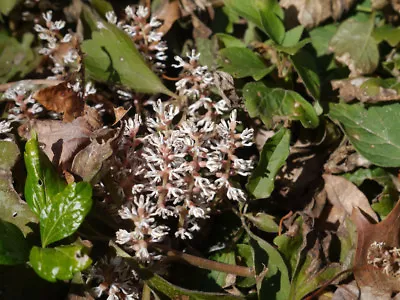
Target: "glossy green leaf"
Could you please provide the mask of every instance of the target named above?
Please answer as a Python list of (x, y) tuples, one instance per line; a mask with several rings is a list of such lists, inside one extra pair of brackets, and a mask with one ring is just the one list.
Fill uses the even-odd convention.
[(311, 40), (312, 45), (316, 51), (317, 56), (320, 56), (325, 55), (329, 53), (329, 43), (332, 38), (334, 35), (337, 29), (337, 25), (333, 24), (328, 24), (328, 25), (317, 27), (310, 31), (309, 33)]
[(238, 0), (225, 0), (224, 2), (226, 6), (233, 10), (240, 16), (254, 23), (260, 29), (266, 33), (275, 42), (279, 44), (284, 40), (285, 34), (285, 28), (282, 21), (283, 17), (283, 12), (276, 0), (250, 0), (246, 1)]
[(26, 143), (24, 156), (25, 160), (25, 164), (27, 171), (27, 179), (25, 185), (25, 198), (28, 204), (37, 215), (52, 201), (53, 196), (54, 196), (65, 188), (66, 184), (64, 180), (59, 177), (51, 163), (45, 154), (40, 150), (36, 134)]
[[(235, 255), (234, 251), (230, 251), (226, 252), (227, 251), (221, 251), (223, 252), (218, 252), (209, 257), (209, 259), (219, 262), (228, 264), (232, 265), (236, 265)], [(213, 278), (218, 285), (222, 287), (228, 286), (227, 285), (228, 274), (223, 272), (216, 271), (212, 271), (209, 273), (209, 277)]]
[(255, 226), (259, 229), (265, 232), (273, 233), (277, 233), (279, 228), (278, 224), (275, 221), (275, 217), (272, 216), (265, 213), (260, 213), (254, 214), (248, 213), (243, 215), (252, 222), (254, 226)]
[[(34, 40), (34, 35), (30, 33), (24, 33), (21, 43), (15, 38), (8, 35), (7, 31), (0, 31), (0, 83), (8, 82), (11, 79), (23, 77), (37, 67), (39, 63), (39, 57), (34, 50), (31, 45)], [(0, 1), (0, 8), (4, 1)]]
[(290, 131), (283, 128), (267, 141), (264, 145), (261, 153), (259, 162), (249, 179), (247, 186), (248, 191), (257, 199), (268, 198), (271, 194), (274, 188), (275, 176), (284, 164), (289, 154), (290, 138)]
[(12, 265), (25, 263), (28, 259), (29, 255), (29, 245), (20, 229), (15, 225), (11, 223), (4, 221), (0, 219), (0, 265)]
[(8, 141), (0, 141), (0, 219), (12, 223), (18, 227), (25, 235), (31, 231), (31, 228), (27, 225), (30, 223), (37, 223), (37, 218), (26, 203), (20, 199), (18, 193), (14, 190), (12, 174), (10, 170), (16, 162), (20, 153), (18, 146), (14, 142)]
[[(101, 24), (101, 29), (92, 32), (92, 39), (86, 40), (82, 43), (82, 49), (85, 54), (84, 61), (87, 73), (92, 79), (104, 82), (108, 82), (119, 83), (138, 92), (149, 93), (162, 93), (173, 96), (173, 93), (166, 88), (155, 73), (152, 72), (127, 34), (113, 25), (102, 21), (97, 21)], [(86, 8), (86, 16), (91, 12), (87, 12), (88, 8)]]
[(400, 126), (400, 103), (395, 103), (382, 106), (372, 106), (368, 108), (361, 104), (349, 104), (339, 103), (337, 104), (331, 103), (329, 115), (332, 119), (338, 121), (342, 126), (346, 135), (359, 153), (367, 159), (376, 165), (386, 167), (400, 167), (400, 135), (398, 129)]
[(374, 27), (374, 20), (372, 17), (366, 22), (361, 22), (354, 19), (349, 19), (343, 22), (339, 27), (337, 31), (330, 41), (330, 47), (333, 51), (337, 59), (339, 59), (348, 66), (352, 74), (356, 75), (372, 73), (377, 67), (379, 62), (379, 53), (378, 46), (372, 35)]
[(233, 47), (231, 48), (225, 48), (219, 51), (219, 63), (223, 71), (230, 73), (233, 77), (238, 78), (242, 78), (252, 76), (255, 80), (259, 80), (269, 73), (275, 67), (267, 67), (261, 59), (254, 52), (249, 49), (240, 47)]
[(292, 62), (295, 69), (302, 80), (303, 83), (313, 98), (317, 101), (320, 97), (320, 80), (317, 71), (317, 66), (314, 57), (308, 52), (304, 50), (301, 50), (291, 57)]
[(248, 231), (251, 238), (251, 245), (253, 249), (254, 260), (254, 264), (258, 278), (256, 286), (257, 286), (258, 296), (260, 300), (267, 299), (287, 300), (289, 295), (290, 287), (289, 275), (287, 267), (281, 255), (278, 250), (261, 238)]
[(244, 86), (243, 91), (246, 107), (251, 117), (260, 117), (261, 119), (268, 128), (271, 128), (275, 120), (287, 120), (285, 119), (301, 121), (302, 125), (307, 128), (313, 128), (317, 127), (319, 123), (319, 119), (312, 105), (304, 99), (304, 98), (294, 91), (281, 89), (282, 88), (269, 88), (260, 82), (258, 83), (249, 83)]
[(40, 277), (51, 282), (55, 282), (58, 280), (71, 280), (75, 273), (86, 269), (92, 262), (89, 256), (85, 252), (84, 246), (80, 245), (67, 245), (53, 248), (42, 248), (34, 246), (31, 250), (29, 260), (32, 267)]
[(90, 210), (92, 205), (92, 191), (91, 186), (88, 182), (71, 183), (61, 192), (55, 196), (51, 203), (42, 210), (40, 216), (40, 229), (42, 245), (44, 247), (56, 241), (58, 241), (73, 234), (79, 227)]

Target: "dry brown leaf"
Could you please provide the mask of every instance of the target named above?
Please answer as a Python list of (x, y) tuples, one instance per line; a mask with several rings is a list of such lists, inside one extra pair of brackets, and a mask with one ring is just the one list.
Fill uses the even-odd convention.
[[(286, 9), (288, 17), (286, 18), (295, 18), (295, 15), (291, 16), (289, 14), (294, 12), (297, 16), (299, 23), (305, 27), (310, 28), (314, 27), (318, 25), (327, 19), (332, 18), (335, 20), (339, 19), (343, 13), (347, 12), (356, 1), (354, 0), (287, 0), (280, 1), (280, 6)], [(294, 11), (292, 10), (294, 7)]]
[(193, 37), (195, 40), (199, 38), (201, 38), (208, 39), (211, 34), (212, 34), (212, 30), (207, 26), (197, 17), (193, 14), (192, 15), (193, 33)]
[[(379, 223), (371, 224), (368, 218), (358, 209), (354, 209), (352, 215), (352, 219), (357, 228), (357, 235), (358, 235), (356, 252), (353, 271), (356, 281), (362, 292), (368, 287), (372, 288), (368, 291), (374, 294), (385, 295), (400, 291), (400, 281), (398, 277), (390, 276), (383, 272), (383, 270), (368, 263), (367, 255), (371, 245), (375, 242), (382, 242), (389, 247), (395, 247), (400, 248), (400, 201), (398, 201), (395, 207), (386, 218), (386, 219)], [(379, 297), (374, 299), (382, 299)]]
[(157, 10), (154, 15), (156, 18), (163, 21), (163, 25), (158, 29), (158, 31), (163, 33), (164, 34), (168, 32), (176, 20), (180, 18), (181, 16), (181, 11), (179, 7), (179, 1), (177, 0), (172, 1), (166, 0), (162, 0), (162, 2)]
[(69, 123), (65, 123), (57, 120), (31, 120), (18, 128), (19, 135), (29, 140), (31, 131), (34, 130), (38, 136), (38, 140), (41, 145), (43, 150), (55, 166), (56, 165), (66, 166), (67, 164), (75, 154), (90, 143), (90, 138), (94, 135), (94, 131), (100, 128), (103, 125), (99, 121), (99, 117), (96, 110), (88, 107), (85, 111), (85, 115), (76, 119)]
[(64, 113), (64, 118), (62, 119), (66, 122), (70, 122), (83, 114), (84, 110), (84, 102), (73, 89), (68, 87), (68, 82), (63, 82), (55, 86), (47, 87), (42, 89), (34, 93), (33, 98), (47, 109), (60, 113)]
[(117, 124), (127, 113), (131, 108), (131, 107), (127, 110), (126, 110), (122, 107), (121, 106), (116, 108), (114, 106), (113, 110), (114, 108), (115, 121), (113, 125)]
[(339, 220), (347, 216), (345, 215), (351, 215), (354, 208), (359, 208), (369, 215), (373, 220), (378, 221), (378, 219), (375, 213), (372, 209), (366, 196), (351, 182), (343, 177), (334, 175), (324, 174), (323, 178), (325, 181), (325, 188), (329, 200), (337, 211), (336, 213)]
[(379, 87), (379, 93), (369, 94), (366, 89), (362, 89), (361, 87), (363, 83), (370, 79), (365, 77), (360, 77), (358, 78), (343, 80), (335, 80), (331, 82), (333, 90), (339, 89), (340, 96), (344, 101), (348, 102), (352, 101), (356, 99), (362, 102), (371, 103), (375, 103), (383, 101), (395, 101), (400, 100), (400, 96), (396, 90), (394, 89)]

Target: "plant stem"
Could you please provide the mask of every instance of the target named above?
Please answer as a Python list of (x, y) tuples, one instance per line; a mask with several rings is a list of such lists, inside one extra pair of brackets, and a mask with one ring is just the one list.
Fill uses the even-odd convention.
[(174, 250), (168, 248), (164, 246), (157, 245), (156, 247), (166, 251), (166, 256), (173, 258), (177, 258), (186, 262), (194, 266), (204, 269), (217, 271), (235, 275), (243, 277), (254, 277), (255, 273), (253, 268), (222, 263), (199, 257), (184, 253)]
[(141, 300), (151, 300), (151, 290), (147, 284), (144, 284), (142, 291), (142, 296)]

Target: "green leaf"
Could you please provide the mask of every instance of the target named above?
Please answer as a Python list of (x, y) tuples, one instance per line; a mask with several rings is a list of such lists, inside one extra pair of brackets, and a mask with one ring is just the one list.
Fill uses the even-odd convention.
[(211, 70), (213, 70), (217, 69), (218, 65), (217, 60), (217, 55), (219, 47), (217, 38), (214, 36), (210, 39), (200, 38), (196, 38), (196, 47), (199, 53), (201, 53), (200, 58), (199, 56), (199, 61), (201, 65), (206, 66)]
[(52, 201), (53, 196), (54, 196), (65, 188), (66, 184), (63, 179), (59, 177), (51, 163), (47, 157), (39, 148), (37, 137), (35, 133), (30, 140), (26, 143), (24, 156), (25, 160), (25, 164), (27, 171), (27, 179), (25, 185), (25, 198), (28, 204), (37, 215)]
[(316, 51), (318, 57), (329, 53), (329, 43), (336, 31), (338, 26), (334, 24), (328, 24), (328, 25), (317, 27), (310, 31), (309, 33), (311, 40), (312, 45)]
[(302, 125), (307, 128), (313, 128), (317, 127), (319, 123), (319, 119), (312, 105), (296, 92), (279, 88), (269, 88), (260, 82), (258, 83), (249, 83), (244, 86), (243, 91), (246, 107), (251, 117), (260, 117), (261, 119), (268, 128), (272, 127), (275, 120), (280, 119), (298, 120), (301, 121)]
[[(245, 265), (249, 267), (254, 268), (254, 260), (252, 247), (248, 245), (244, 244), (237, 244), (236, 246), (238, 255), (244, 260)], [(237, 286), (245, 288), (247, 288), (251, 287), (256, 284), (256, 282), (255, 278), (251, 277), (247, 277), (245, 278), (237, 279)]]
[(320, 98), (320, 82), (314, 57), (308, 52), (303, 50), (301, 50), (291, 57), (292, 63), (307, 89), (314, 99), (317, 100)]
[(225, 0), (224, 3), (225, 5), (234, 11), (240, 16), (254, 23), (257, 27), (263, 31), (275, 42), (279, 44), (283, 42), (285, 35), (285, 29), (282, 21), (283, 17), (283, 12), (276, 0), (250, 0), (246, 1), (238, 0)]
[(96, 9), (96, 10), (100, 15), (104, 17), (106, 13), (110, 11), (114, 11), (112, 6), (108, 1), (102, 0), (90, 0), (90, 3), (92, 7)]
[(272, 216), (265, 213), (258, 213), (254, 215), (250, 213), (244, 214), (244, 216), (249, 220), (259, 229), (265, 232), (273, 233), (277, 233), (279, 228), (279, 227), (275, 221), (275, 217)]
[(11, 11), (21, 0), (2, 0), (0, 3), (0, 14), (2, 14), (8, 16), (8, 15)]
[(247, 185), (248, 190), (256, 199), (267, 198), (270, 196), (274, 188), (274, 183), (276, 174), (284, 164), (289, 154), (290, 138), (290, 131), (283, 128), (266, 142), (261, 153), (259, 162), (252, 174)]
[(343, 22), (339, 27), (337, 31), (330, 41), (330, 46), (335, 54), (335, 57), (347, 65), (353, 75), (368, 74), (374, 72), (378, 65), (379, 61), (379, 53), (378, 46), (372, 35), (374, 27), (374, 18), (372, 17), (366, 22), (360, 22), (353, 19), (349, 19)]
[(246, 48), (246, 44), (240, 40), (233, 36), (228, 34), (220, 33), (215, 34), (215, 36), (223, 43), (226, 48), (230, 48), (234, 47), (241, 48)]
[(257, 286), (258, 295), (260, 300), (266, 299), (287, 300), (289, 295), (290, 287), (289, 275), (287, 267), (283, 259), (278, 250), (261, 238), (248, 231), (252, 241), (250, 242), (254, 252), (254, 264), (258, 278), (256, 286)]
[(91, 185), (85, 181), (68, 185), (63, 191), (56, 195), (50, 204), (43, 209), (40, 215), (40, 229), (42, 245), (44, 247), (56, 241), (58, 241), (73, 234), (79, 227), (90, 210), (92, 205), (92, 192)]
[(304, 27), (300, 25), (296, 27), (295, 27), (290, 30), (286, 32), (285, 37), (282, 43), (282, 46), (287, 47), (292, 47), (298, 44), (300, 40), (304, 30)]
[(256, 80), (260, 80), (271, 71), (275, 66), (267, 67), (261, 59), (254, 52), (249, 49), (240, 47), (234, 47), (230, 48), (224, 48), (219, 51), (219, 63), (223, 71), (230, 73), (233, 77), (238, 78), (242, 78), (246, 77), (251, 76)]
[(0, 141), (0, 219), (12, 223), (18, 227), (25, 235), (33, 230), (27, 225), (30, 223), (37, 223), (37, 218), (26, 203), (20, 199), (18, 193), (14, 190), (12, 174), (10, 170), (14, 165), (18, 158), (20, 153), (18, 146), (14, 142), (8, 141)]
[(372, 106), (367, 108), (360, 104), (347, 104), (341, 103), (337, 104), (331, 103), (329, 115), (331, 118), (340, 122), (346, 135), (359, 153), (374, 164), (379, 166), (388, 167), (400, 167), (400, 135), (398, 129), (400, 126), (400, 103), (395, 103), (382, 106)]
[[(22, 38), (22, 43), (13, 37), (10, 37), (6, 31), (0, 31), (0, 83), (8, 82), (10, 79), (19, 78), (23, 78), (27, 74), (36, 68), (39, 63), (40, 58), (33, 49), (31, 45), (34, 39), (34, 35), (30, 33), (25, 33)], [(1, 1), (0, 8), (3, 2)]]
[[(137, 49), (132, 41), (127, 34), (113, 25), (99, 20), (102, 28), (97, 31), (92, 32), (92, 39), (86, 40), (82, 43), (82, 49), (85, 54), (84, 61), (87, 73), (90, 77), (97, 81), (119, 83), (138, 92), (149, 93), (163, 93), (173, 97), (175, 95), (165, 87), (157, 75), (152, 72)], [(93, 22), (94, 17), (86, 6), (85, 8), (85, 16), (91, 15), (92, 19), (87, 22)]]
[(89, 256), (85, 253), (85, 249), (83, 245), (66, 245), (53, 248), (42, 248), (34, 246), (31, 250), (29, 260), (32, 267), (40, 277), (51, 282), (56, 282), (57, 280), (68, 280), (73, 278), (74, 274), (87, 268), (92, 262)]
[(25, 263), (28, 260), (30, 247), (20, 229), (15, 225), (11, 223), (0, 220), (0, 265), (13, 265)]
[[(228, 264), (232, 265), (236, 265), (235, 255), (234, 251), (227, 251), (229, 252), (223, 251), (225, 252), (218, 252), (209, 257), (209, 259), (219, 262)], [(209, 277), (213, 278), (218, 285), (222, 287), (228, 286), (227, 285), (227, 280), (228, 274), (223, 272), (216, 271), (212, 271), (209, 273)]]
[(400, 27), (394, 27), (390, 25), (386, 24), (382, 26), (375, 29), (373, 33), (373, 36), (378, 43), (385, 41), (391, 46), (394, 47), (398, 45), (400, 41)]

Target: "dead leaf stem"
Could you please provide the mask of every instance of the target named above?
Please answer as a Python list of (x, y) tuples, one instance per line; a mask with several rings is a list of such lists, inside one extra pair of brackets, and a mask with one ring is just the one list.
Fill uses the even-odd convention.
[(21, 83), (29, 84), (40, 85), (54, 86), (59, 84), (63, 82), (62, 80), (42, 79), (37, 79), (31, 80), (24, 80), (12, 82), (4, 83), (5, 84), (0, 84), (0, 92), (3, 92), (10, 88), (14, 85)]

